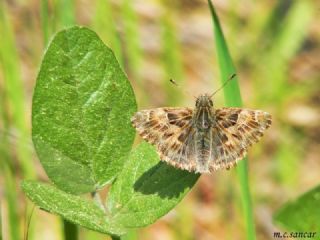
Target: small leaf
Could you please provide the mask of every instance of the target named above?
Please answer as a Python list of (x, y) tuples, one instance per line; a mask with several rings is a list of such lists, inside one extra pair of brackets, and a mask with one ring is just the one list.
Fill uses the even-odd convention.
[(121, 235), (125, 233), (125, 230), (115, 225), (107, 218), (106, 214), (103, 209), (102, 209), (92, 201), (89, 201), (77, 196), (63, 192), (55, 187), (50, 185), (33, 181), (22, 181), (22, 189), (28, 197), (42, 209), (52, 213), (57, 214), (61, 216), (69, 221), (92, 230), (98, 231), (104, 233), (111, 235)]
[(299, 197), (295, 200), (287, 203), (282, 206), (273, 216), (275, 223), (287, 230), (304, 232), (305, 231), (311, 231), (320, 232), (320, 186), (319, 186), (305, 193)]
[(159, 158), (153, 146), (146, 143), (141, 143), (137, 148), (133, 150), (121, 173), (118, 177), (116, 181), (112, 186), (109, 194), (107, 206), (110, 212), (112, 221), (124, 227), (140, 227), (148, 225), (154, 222), (167, 213), (178, 204), (195, 183), (200, 175), (181, 170), (174, 168), (163, 162), (159, 162)]
[(93, 31), (83, 27), (73, 27), (57, 33), (46, 51), (37, 80), (33, 98), (32, 121), (32, 132), (34, 145), (41, 162), (50, 178), (59, 188), (72, 193), (85, 193), (101, 187), (113, 180), (121, 169), (133, 142), (135, 133), (130, 123), (130, 118), (136, 110), (135, 98), (130, 84), (120, 67), (113, 53), (99, 38)]

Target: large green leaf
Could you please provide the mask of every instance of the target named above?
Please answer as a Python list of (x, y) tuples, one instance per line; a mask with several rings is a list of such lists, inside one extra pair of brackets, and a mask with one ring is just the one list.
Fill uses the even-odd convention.
[(28, 197), (42, 209), (52, 213), (57, 214), (74, 223), (87, 228), (104, 233), (115, 235), (120, 235), (125, 233), (124, 229), (117, 226), (108, 219), (105, 211), (92, 201), (86, 200), (81, 197), (63, 192), (55, 187), (50, 185), (33, 181), (24, 181), (22, 184), (22, 188)]
[(41, 162), (51, 180), (61, 189), (74, 193), (81, 193), (88, 192), (101, 187), (114, 179), (122, 167), (125, 159), (129, 152), (134, 138), (134, 131), (130, 123), (130, 118), (136, 110), (135, 98), (130, 84), (115, 58), (113, 53), (99, 38), (93, 31), (83, 27), (73, 27), (57, 33), (46, 51), (37, 80), (33, 98), (32, 127), (33, 142)]
[(140, 227), (145, 226), (154, 222), (175, 207), (192, 187), (198, 179), (200, 175), (181, 170), (174, 168), (163, 162), (159, 162), (159, 158), (153, 146), (146, 143), (141, 143), (131, 154), (116, 182), (112, 185), (108, 199), (107, 206), (111, 215), (112, 221), (124, 227)]
[(274, 219), (275, 223), (284, 228), (288, 230), (295, 231), (306, 232), (306, 231), (310, 232), (311, 231), (320, 232), (320, 186), (317, 187), (307, 192), (293, 201), (291, 201), (283, 205), (274, 215)]

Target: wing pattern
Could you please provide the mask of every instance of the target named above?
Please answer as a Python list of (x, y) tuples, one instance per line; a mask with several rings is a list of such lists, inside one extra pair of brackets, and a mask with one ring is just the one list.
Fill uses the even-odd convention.
[(156, 146), (160, 159), (178, 168), (198, 172), (212, 172), (219, 169), (228, 169), (236, 164), (237, 161), (243, 158), (246, 153), (249, 146), (258, 141), (262, 136), (265, 130), (271, 126), (271, 114), (258, 110), (254, 110), (238, 108), (222, 108), (215, 111), (215, 120), (211, 127), (206, 131), (198, 131), (194, 123), (193, 114), (193, 110), (189, 108), (167, 108), (159, 108), (139, 111), (132, 117), (132, 123), (142, 138), (148, 142)]
[(195, 130), (192, 126), (192, 109), (188, 108), (171, 108), (159, 108), (139, 111), (133, 116), (132, 121), (133, 126), (135, 127), (141, 137), (148, 142), (155, 145), (160, 156), (160, 159), (176, 167), (190, 171), (196, 171), (195, 140)]
[(224, 168), (228, 169), (236, 164), (237, 161), (243, 158), (247, 151), (248, 147), (254, 143), (258, 142), (263, 135), (266, 129), (270, 127), (272, 121), (269, 113), (263, 111), (238, 108), (222, 108), (216, 110), (215, 115), (216, 119), (216, 123), (212, 130), (212, 134), (213, 138), (211, 148), (212, 148), (209, 167), (209, 171), (212, 171)]

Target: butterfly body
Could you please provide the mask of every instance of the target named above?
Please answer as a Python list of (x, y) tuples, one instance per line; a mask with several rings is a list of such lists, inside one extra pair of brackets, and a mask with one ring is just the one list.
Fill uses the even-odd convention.
[(176, 108), (166, 107), (140, 111), (135, 114), (132, 119), (132, 123), (138, 132), (140, 136), (148, 142), (156, 146), (160, 159), (178, 168), (200, 173), (211, 172), (220, 169), (228, 169), (236, 164), (238, 160), (242, 159), (248, 147), (259, 140), (265, 131), (271, 124), (271, 114), (262, 111), (238, 108), (223, 108), (215, 110), (210, 96), (206, 94), (198, 97), (196, 101), (196, 105), (194, 110), (189, 108)]

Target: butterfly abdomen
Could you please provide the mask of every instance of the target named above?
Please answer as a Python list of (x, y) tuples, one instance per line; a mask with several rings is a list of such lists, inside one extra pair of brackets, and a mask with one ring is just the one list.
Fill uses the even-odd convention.
[(205, 172), (209, 172), (210, 153), (211, 143), (211, 138), (210, 136), (211, 128), (208, 129), (204, 131), (199, 131), (196, 135), (196, 153), (197, 159), (196, 157), (197, 165), (196, 163), (197, 168), (196, 171), (201, 173)]

